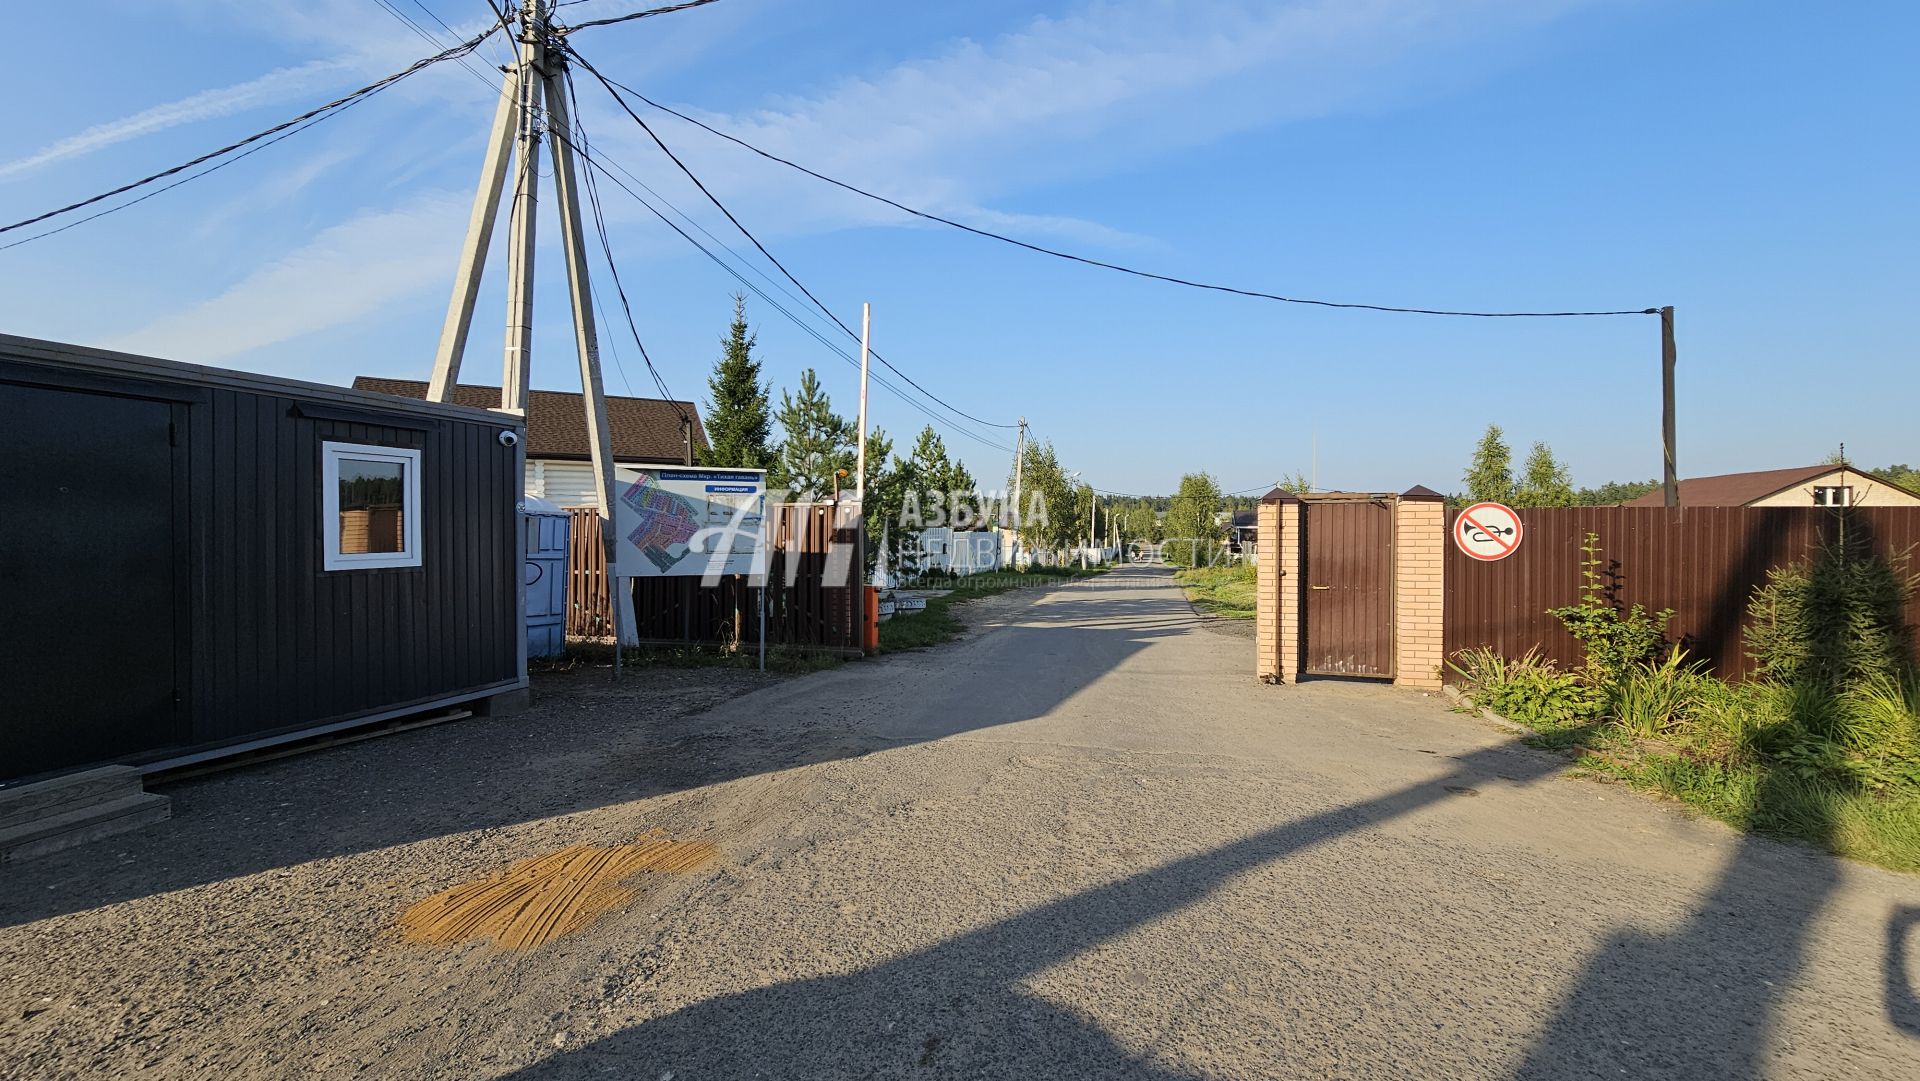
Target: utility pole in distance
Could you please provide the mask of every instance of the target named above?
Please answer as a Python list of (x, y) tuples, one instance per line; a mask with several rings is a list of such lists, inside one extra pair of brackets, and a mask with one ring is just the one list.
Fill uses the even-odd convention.
[(1026, 427), (1025, 417), (1019, 417), (1015, 453), (1015, 472), (1012, 514), (1011, 518), (1013, 531), (1012, 541), (1010, 546), (1009, 565), (1016, 563), (1019, 549), (1020, 537), (1022, 487), (1022, 473)]
[[(1095, 524), (1097, 516), (1097, 492), (1089, 483), (1090, 503), (1088, 541), (1087, 549), (1091, 550), (1095, 540)], [(1088, 568), (1090, 557), (1087, 551), (1083, 551), (1082, 566), (1084, 570)]]
[[(865, 508), (864, 504), (867, 460), (868, 420), (867, 414), (871, 323), (871, 304), (863, 301), (857, 448), (856, 502), (861, 518), (858, 536), (856, 579), (864, 585), (866, 581), (865, 563), (867, 539), (865, 532)], [(859, 591), (860, 604), (865, 605), (865, 588)]]
[(856, 499), (864, 505), (865, 481), (867, 458), (867, 419), (871, 318), (871, 303), (863, 303), (862, 322), (857, 451)]
[(1674, 322), (1674, 307), (1670, 305), (1659, 308), (1662, 340), (1663, 439), (1664, 461), (1664, 505), (1670, 509), (1678, 506), (1679, 500), (1675, 442), (1676, 434), (1675, 372), (1677, 356)]

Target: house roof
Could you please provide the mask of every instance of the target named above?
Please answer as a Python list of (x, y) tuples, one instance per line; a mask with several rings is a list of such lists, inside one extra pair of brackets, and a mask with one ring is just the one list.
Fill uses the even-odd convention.
[[(1842, 469), (1890, 487), (1900, 488), (1883, 478), (1852, 466), (1827, 463), (1815, 465), (1683, 479), (1679, 481), (1679, 503), (1683, 506), (1743, 506), (1770, 495)], [(1664, 492), (1657, 488), (1621, 505), (1641, 507), (1664, 506)]]
[[(608, 395), (606, 400), (615, 461), (654, 463), (682, 463), (685, 454), (680, 424), (682, 413), (691, 419), (694, 450), (704, 449), (707, 441), (694, 403)], [(588, 460), (590, 455), (584, 400), (580, 393), (531, 390), (528, 397), (526, 451), (528, 458)], [(425, 381), (359, 376), (353, 380), (353, 389), (424, 400), (428, 386)], [(456, 404), (481, 408), (496, 406), (501, 396), (499, 387), (459, 384), (452, 398)]]

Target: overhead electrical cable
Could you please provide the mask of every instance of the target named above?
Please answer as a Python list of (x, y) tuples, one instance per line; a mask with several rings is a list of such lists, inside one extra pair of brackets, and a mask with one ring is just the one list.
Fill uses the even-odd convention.
[[(597, 151), (567, 140), (580, 158), (639, 203), (677, 234), (769, 306), (844, 362), (857, 370), (860, 363), (856, 357), (787, 308), (749, 278), (699, 241), (610, 170)], [(875, 384), (955, 434), (962, 435), (993, 449), (1011, 453), (1013, 448), (975, 433), (966, 427), (932, 412), (915, 397), (880, 374), (875, 372), (871, 377)]]
[(69, 230), (136, 205), (170, 190), (236, 163), (306, 129), (343, 114), (356, 105), (370, 99), (370, 94), (334, 111), (317, 116), (303, 124), (285, 131), (242, 152), (214, 163), (197, 172), (187, 174), (169, 183), (153, 189), (137, 197), (37, 233), (30, 234), (0, 245), (0, 252)]
[[(857, 370), (857, 357), (835, 341), (822, 336), (803, 316), (819, 321), (821, 316), (774, 277), (730, 246), (619, 162), (593, 147), (589, 140), (587, 148), (598, 155), (598, 165), (611, 167), (688, 225), (703, 235), (714, 245), (800, 307), (799, 315), (750, 281), (742, 280), (738, 271), (682, 231), (681, 235), (738, 280), (742, 286), (755, 294), (815, 341)], [(1011, 448), (980, 435), (958, 421), (931, 413), (904, 391), (878, 376), (874, 381), (949, 431), (996, 449), (1010, 452)], [(661, 213), (637, 193), (626, 189), (652, 213)]]
[(85, 198), (0, 227), (0, 233), (6, 233), (84, 208), (163, 180), (266, 140), (278, 141), (275, 136), (347, 107), (435, 64), (467, 55), (501, 27), (499, 22), (480, 34), (440, 53), (419, 60), (401, 70), (297, 116), (222, 147), (142, 178)]
[[(447, 44), (388, 0), (373, 0), (403, 25), (436, 49), (445, 49)], [(497, 79), (490, 78), (479, 68), (473, 65), (471, 56), (463, 56), (456, 59), (459, 66), (491, 88), (497, 84)], [(417, 0), (413, 0), (415, 6), (430, 16), (457, 39), (459, 35)]]
[[(611, 89), (623, 92), (655, 109), (678, 118), (753, 153), (834, 186), (908, 214), (1040, 254), (1142, 278), (1185, 287), (1299, 305), (1393, 313), (1476, 318), (1553, 318), (1658, 315), (1659, 307), (1615, 310), (1517, 311), (1452, 310), (1337, 301), (1289, 296), (1253, 289), (1199, 281), (1136, 268), (1031, 243), (910, 206), (890, 198), (824, 174), (752, 144), (740, 138), (654, 100), (628, 86), (609, 79), (581, 60), (582, 64)], [(577, 51), (568, 49), (578, 59)]]
[[(692, 424), (692, 418), (673, 396), (660, 372), (651, 359), (640, 335), (614, 259), (593, 169), (582, 170), (582, 177), (600, 246), (614, 284), (628, 329), (645, 365), (664, 400), (673, 406), (684, 424)], [(571, 131), (565, 134), (554, 132), (556, 138), (562, 138), (571, 149), (577, 140), (579, 144), (589, 144), (583, 125), (571, 72), (564, 74), (565, 89), (570, 100), (569, 119)], [(616, 367), (620, 364), (615, 353)], [(621, 369), (623, 381), (626, 373)]]
[(592, 27), (622, 23), (655, 16), (674, 13), (704, 6), (717, 0), (687, 0), (685, 2), (649, 9), (618, 16), (609, 17), (557, 28), (557, 32), (563, 35)]
[[(641, 128), (657, 146), (722, 214), (746, 237), (761, 254), (855, 342), (861, 338), (777, 259), (712, 192), (684, 162), (621, 97), (612, 84), (573, 48), (566, 46), (566, 51), (604, 86), (615, 101)], [(872, 357), (930, 399), (954, 414), (978, 424), (1011, 430), (1019, 425), (989, 421), (961, 410), (931, 392), (874, 350), (868, 349)]]

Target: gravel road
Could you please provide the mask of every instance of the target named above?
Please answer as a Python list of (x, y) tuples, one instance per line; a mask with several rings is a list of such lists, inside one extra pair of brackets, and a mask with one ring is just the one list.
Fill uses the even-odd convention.
[[(1127, 570), (1053, 592), (1004, 595), (962, 607), (972, 629), (954, 644), (787, 679), (724, 671), (645, 671), (616, 686), (598, 672), (540, 678), (531, 712), (442, 726), (173, 786), (176, 820), (148, 831), (0, 870), (0, 1072), (9, 1077), (825, 1078), (1758, 1077), (1903, 1078), (1920, 1076), (1920, 880), (1737, 834), (1619, 789), (1563, 776), (1567, 764), (1420, 693), (1345, 681), (1270, 688), (1251, 679), (1251, 641), (1198, 618), (1160, 570)], [(510, 864), (578, 844), (618, 845), (653, 829), (719, 850), (701, 870), (634, 878), (635, 898), (577, 932), (525, 951), (401, 942), (393, 924), (407, 905)]]

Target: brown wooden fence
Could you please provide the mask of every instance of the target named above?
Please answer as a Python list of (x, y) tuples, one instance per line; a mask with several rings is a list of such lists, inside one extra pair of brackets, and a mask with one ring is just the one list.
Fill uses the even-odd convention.
[[(1674, 609), (1668, 635), (1726, 678), (1744, 678), (1752, 669), (1741, 639), (1749, 600), (1769, 568), (1812, 557), (1844, 527), (1870, 542), (1877, 555), (1898, 559), (1920, 542), (1920, 508), (1854, 508), (1844, 512), (1807, 508), (1679, 508), (1600, 507), (1520, 510), (1524, 534), (1517, 552), (1491, 564), (1471, 559), (1449, 541), (1445, 558), (1444, 648), (1449, 656), (1459, 649), (1486, 646), (1513, 657), (1535, 647), (1564, 666), (1577, 665), (1584, 657), (1578, 644), (1546, 610), (1579, 601), (1584, 537), (1596, 533), (1603, 563), (1599, 568), (1619, 605), (1643, 604), (1648, 610)], [(1907, 623), (1920, 626), (1920, 598), (1907, 607)], [(1450, 531), (1458, 511), (1447, 517)]]
[[(857, 560), (842, 559), (839, 581), (826, 581), (833, 544), (858, 544), (858, 527), (836, 530), (830, 504), (782, 504), (771, 509), (772, 547), (767, 594), (767, 639), (768, 643), (833, 650), (858, 650), (860, 643)], [(696, 577), (634, 579), (635, 633), (645, 642), (758, 642), (758, 592), (742, 577), (729, 577), (705, 588)], [(567, 632), (570, 637), (610, 638), (614, 631), (599, 514), (592, 508), (573, 508), (569, 561), (569, 611)]]

